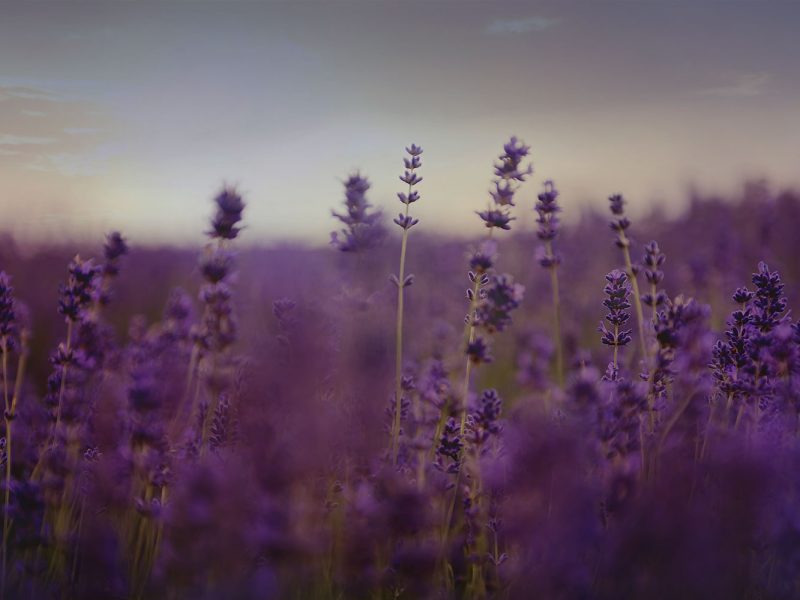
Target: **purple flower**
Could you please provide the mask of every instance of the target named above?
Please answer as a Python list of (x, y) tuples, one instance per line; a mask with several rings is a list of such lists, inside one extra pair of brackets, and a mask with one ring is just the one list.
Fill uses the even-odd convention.
[(495, 190), (490, 191), (490, 195), (494, 201), (496, 205), (503, 206), (514, 206), (513, 200), (516, 190), (509, 181), (501, 180), (495, 181)]
[(610, 209), (613, 215), (621, 217), (624, 213), (624, 208), (625, 200), (621, 194), (616, 194), (609, 197)]
[(366, 198), (366, 193), (371, 186), (367, 179), (357, 172), (350, 175), (344, 182), (345, 192), (345, 212), (339, 213), (332, 211), (332, 215), (346, 226), (339, 232), (331, 232), (331, 245), (343, 252), (358, 252), (374, 248), (382, 241), (385, 231), (380, 223), (381, 213), (371, 211), (372, 206)]
[(478, 407), (468, 418), (467, 436), (470, 442), (475, 446), (479, 447), (485, 444), (492, 436), (496, 436), (500, 431), (500, 425), (499, 421), (502, 405), (502, 401), (499, 395), (495, 389), (486, 389), (481, 395), (478, 401)]
[(491, 240), (486, 240), (480, 244), (478, 248), (471, 254), (469, 261), (469, 266), (472, 271), (479, 274), (486, 273), (492, 269), (495, 263), (497, 255), (497, 247), (495, 242)]
[(624, 208), (625, 202), (621, 194), (609, 196), (610, 209), (615, 218), (610, 221), (610, 228), (617, 233), (616, 245), (620, 248), (626, 248), (630, 246), (630, 241), (626, 236), (625, 232), (630, 226), (630, 221), (624, 214)]
[(656, 241), (652, 241), (645, 246), (645, 254), (642, 260), (642, 263), (645, 270), (645, 275), (648, 282), (654, 285), (658, 285), (663, 280), (664, 274), (660, 269), (665, 261), (665, 256), (661, 251)]
[(524, 286), (514, 282), (512, 277), (506, 274), (492, 276), (487, 286), (482, 288), (483, 296), (476, 310), (476, 323), (491, 333), (504, 330), (511, 322), (511, 312), (519, 307), (522, 301), (524, 292)]
[(207, 234), (212, 238), (216, 238), (224, 240), (231, 240), (236, 238), (241, 229), (237, 225), (242, 219), (242, 214), (245, 207), (245, 204), (241, 196), (235, 188), (230, 186), (224, 186), (214, 199), (217, 206), (217, 210), (211, 222), (212, 230)]
[(409, 229), (415, 225), (419, 222), (419, 220), (399, 213), (398, 217), (392, 220), (395, 223), (403, 229)]
[(557, 203), (557, 199), (559, 194), (552, 180), (546, 180), (544, 183), (544, 191), (538, 195), (538, 200), (535, 209), (538, 214), (537, 223), (539, 226), (537, 234), (540, 240), (547, 241), (551, 241), (557, 237), (559, 224), (558, 213), (562, 210)]
[(508, 142), (504, 146), (504, 152), (499, 158), (500, 162), (496, 164), (494, 168), (496, 176), (503, 180), (515, 180), (521, 182), (525, 181), (526, 176), (533, 173), (533, 168), (530, 163), (526, 167), (522, 167), (522, 162), (529, 154), (531, 148), (513, 135)]
[(661, 268), (665, 261), (665, 255), (661, 252), (657, 242), (652, 241), (645, 246), (645, 254), (642, 260), (645, 276), (651, 287), (651, 292), (642, 295), (642, 302), (646, 305), (652, 307), (655, 312), (666, 302), (667, 298), (666, 293), (662, 290), (657, 290), (657, 286), (663, 280), (664, 274)]
[(474, 340), (468, 343), (466, 350), (466, 353), (469, 358), (469, 360), (476, 364), (487, 363), (492, 362), (493, 358), (491, 354), (490, 349), (484, 338), (480, 336), (476, 336)]
[(784, 285), (778, 272), (770, 270), (764, 262), (760, 262), (758, 266), (758, 272), (753, 275), (752, 280), (756, 288), (753, 303), (755, 310), (753, 324), (762, 332), (768, 332), (775, 328), (781, 321), (785, 315), (787, 307), (787, 301), (783, 294)]
[(66, 285), (62, 285), (60, 289), (59, 312), (69, 321), (78, 321), (89, 308), (98, 294), (97, 279), (101, 269), (95, 265), (92, 260), (83, 260), (77, 255), (71, 262), (68, 268), (68, 280)]
[(104, 255), (106, 262), (103, 266), (104, 275), (109, 276), (116, 276), (119, 272), (119, 267), (118, 262), (120, 258), (128, 253), (129, 249), (126, 241), (119, 231), (114, 231), (106, 235), (106, 241), (104, 245)]
[(504, 153), (499, 157), (501, 162), (494, 165), (494, 173), (497, 179), (493, 181), (494, 189), (489, 192), (495, 207), (490, 206), (484, 211), (476, 211), (480, 218), (484, 221), (487, 228), (499, 228), (505, 230), (510, 230), (510, 222), (515, 219), (508, 214), (509, 206), (514, 206), (514, 196), (517, 190), (513, 182), (523, 182), (528, 175), (533, 172), (532, 165), (523, 168), (520, 163), (529, 153), (529, 148), (514, 136), (504, 146)]
[(484, 211), (475, 211), (485, 223), (486, 228), (494, 228), (494, 227), (505, 230), (510, 230), (510, 222), (516, 218), (510, 216), (504, 209), (488, 209)]
[(434, 464), (436, 468), (450, 474), (459, 473), (462, 457), (463, 444), (460, 435), (460, 425), (453, 417), (449, 417), (444, 426), (436, 448), (436, 456)]
[(631, 288), (626, 274), (622, 271), (615, 269), (606, 276), (607, 283), (604, 290), (607, 297), (602, 303), (609, 311), (605, 318), (615, 329), (608, 330), (603, 322), (598, 330), (602, 333), (601, 340), (603, 344), (616, 347), (623, 346), (631, 341), (630, 330), (619, 329), (630, 319), (629, 310), (631, 306), (629, 299)]
[(233, 257), (228, 251), (218, 248), (204, 252), (199, 259), (199, 264), (202, 275), (209, 283), (214, 284), (221, 282), (229, 276), (233, 267)]
[(16, 326), (15, 304), (13, 296), (13, 288), (10, 283), (10, 277), (4, 272), (0, 271), (0, 337), (5, 338), (10, 338), (15, 334)]

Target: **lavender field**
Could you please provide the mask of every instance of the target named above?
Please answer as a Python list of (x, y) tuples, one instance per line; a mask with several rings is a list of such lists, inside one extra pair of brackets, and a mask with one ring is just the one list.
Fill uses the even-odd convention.
[[(346, 173), (329, 247), (252, 245), (247, 226), (250, 197), (229, 185), (208, 201), (207, 245), (198, 248), (140, 246), (119, 231), (86, 247), (0, 245), (0, 344), (4, 403), (2, 587), (7, 598), (284, 598), (299, 599), (534, 598), (800, 598), (800, 327), (791, 314), (800, 290), (796, 235), (800, 228), (800, 195), (753, 182), (736, 198), (695, 197), (678, 217), (627, 217), (625, 196), (608, 189), (607, 212), (578, 212), (535, 165), (536, 151), (514, 136), (483, 166), (490, 189), (485, 210), (473, 216), (486, 233), (468, 241), (440, 236), (414, 213), (426, 201), (425, 175), (436, 168), (414, 143), (398, 151), (395, 205), (376, 206), (365, 173)], [(535, 214), (535, 229), (517, 225), (525, 212)]]

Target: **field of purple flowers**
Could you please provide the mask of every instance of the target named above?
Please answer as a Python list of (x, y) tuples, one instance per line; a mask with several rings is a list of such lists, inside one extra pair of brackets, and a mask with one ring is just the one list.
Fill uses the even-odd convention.
[[(559, 218), (572, 210), (553, 182), (533, 174), (529, 146), (512, 137), (487, 172), (488, 206), (474, 217), (486, 233), (472, 242), (442, 239), (414, 217), (415, 202), (426, 202), (422, 147), (407, 147), (398, 184), (399, 213), (392, 226), (369, 200), (369, 180), (359, 172), (348, 175), (328, 250), (288, 247), (236, 250), (246, 232), (247, 201), (232, 187), (223, 187), (210, 207), (209, 243), (200, 250), (140, 248), (115, 231), (101, 247), (19, 249), (10, 241), (0, 242), (0, 380), (6, 414), (0, 448), (3, 486), (2, 591), (6, 598), (289, 598), (303, 599), (534, 598), (799, 598), (800, 590), (800, 326), (790, 315), (800, 289), (796, 236), (800, 228), (800, 196), (752, 184), (739, 199), (695, 198), (679, 217), (628, 218), (624, 196), (610, 195), (607, 215), (586, 212), (564, 227)], [(535, 210), (536, 231), (519, 231), (514, 216)]]

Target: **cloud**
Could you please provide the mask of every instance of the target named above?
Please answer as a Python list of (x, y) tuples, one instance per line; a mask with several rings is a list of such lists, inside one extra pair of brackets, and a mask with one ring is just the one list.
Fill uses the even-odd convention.
[(11, 146), (34, 145), (46, 145), (56, 142), (55, 138), (23, 135), (5, 134), (0, 133), (0, 146)]
[(113, 135), (114, 123), (93, 102), (68, 98), (34, 86), (4, 85), (0, 81), (0, 155), (3, 159), (0, 163), (0, 171), (6, 176), (27, 171), (48, 172), (69, 176), (85, 176), (98, 174), (117, 151), (108, 144)]
[(766, 92), (768, 84), (771, 79), (771, 74), (767, 72), (741, 72), (727, 75), (725, 84), (719, 86), (702, 89), (697, 92), (699, 95), (734, 98), (759, 96)]
[(517, 34), (521, 34), (533, 32), (540, 32), (550, 28), (558, 24), (562, 19), (556, 18), (533, 16), (531, 17), (508, 19), (497, 19), (488, 25), (487, 29), (487, 33), (496, 35)]
[(4, 101), (16, 99), (43, 100), (52, 100), (53, 98), (48, 92), (24, 86), (10, 85), (0, 85), (0, 101)]

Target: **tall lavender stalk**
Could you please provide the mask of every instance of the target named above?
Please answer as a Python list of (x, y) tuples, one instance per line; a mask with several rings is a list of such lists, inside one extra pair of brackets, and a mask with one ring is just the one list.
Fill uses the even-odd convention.
[(182, 433), (185, 429), (183, 418), (187, 404), (190, 400), (193, 381), (195, 393), (187, 414), (194, 415), (200, 392), (200, 372), (201, 362), (210, 356), (212, 376), (216, 374), (216, 355), (233, 343), (236, 333), (236, 323), (231, 304), (232, 292), (226, 281), (233, 267), (233, 256), (227, 247), (228, 242), (236, 239), (241, 230), (240, 224), (246, 203), (234, 187), (224, 186), (214, 198), (217, 210), (211, 220), (211, 229), (206, 233), (213, 241), (207, 245), (199, 261), (200, 270), (206, 282), (201, 289), (200, 298), (205, 306), (200, 323), (193, 328), (194, 343), (189, 362), (184, 394), (173, 418), (172, 429), (174, 434)]
[[(494, 165), (494, 189), (489, 192), (492, 201), (486, 210), (477, 213), (488, 229), (488, 235), (471, 256), (468, 277), (473, 286), (466, 291), (470, 309), (465, 319), (466, 362), (462, 392), (461, 416), (458, 437), (463, 441), (466, 431), (472, 366), (493, 360), (486, 338), (477, 336), (477, 330), (480, 325), (490, 334), (503, 329), (510, 323), (510, 312), (520, 305), (524, 289), (507, 275), (496, 277), (490, 276), (495, 260), (495, 244), (492, 236), (494, 229), (510, 230), (510, 222), (515, 219), (509, 215), (510, 207), (514, 206), (514, 197), (521, 183), (533, 172), (532, 164), (522, 167), (522, 162), (529, 154), (531, 148), (513, 136), (504, 146), (504, 152), (499, 157), (499, 162)], [(454, 489), (445, 517), (442, 540), (442, 550), (446, 547), (462, 474), (462, 461), (457, 464)], [(437, 428), (433, 442), (438, 444), (441, 431)]]
[(101, 268), (94, 264), (93, 259), (83, 260), (77, 255), (70, 264), (68, 269), (69, 275), (67, 284), (61, 288), (61, 297), (59, 301), (59, 311), (65, 318), (67, 325), (67, 330), (65, 343), (59, 346), (53, 362), (60, 367), (60, 382), (56, 410), (56, 418), (52, 431), (54, 436), (60, 423), (64, 396), (68, 380), (70, 365), (74, 363), (76, 358), (73, 348), (75, 326), (88, 317), (89, 312), (96, 301), (98, 291), (97, 286), (97, 279)]
[(409, 216), (410, 205), (420, 199), (419, 192), (413, 188), (423, 180), (415, 172), (421, 165), (421, 155), (423, 151), (421, 147), (412, 144), (406, 151), (410, 158), (404, 158), (405, 171), (399, 179), (408, 185), (407, 193), (398, 193), (399, 200), (404, 204), (405, 208), (394, 221), (402, 230), (402, 236), (399, 269), (398, 275), (392, 279), (397, 288), (396, 353), (396, 367), (395, 406), (391, 437), (391, 448), (392, 462), (396, 465), (399, 446), (399, 440), (401, 424), (403, 346), (404, 289), (413, 283), (413, 275), (406, 276), (405, 271), (406, 254), (409, 230), (419, 221)]
[[(510, 222), (515, 219), (509, 215), (510, 207), (514, 206), (514, 196), (519, 188), (519, 183), (524, 182), (533, 171), (532, 163), (522, 167), (522, 161), (530, 154), (530, 148), (513, 135), (504, 146), (504, 152), (499, 157), (499, 162), (494, 165), (494, 189), (489, 192), (492, 201), (486, 210), (477, 213), (488, 229), (487, 241), (491, 239), (494, 229), (510, 230)], [(475, 312), (479, 302), (482, 298), (481, 287), (489, 282), (488, 273), (493, 266), (494, 250), (484, 244), (484, 248), (480, 249), (473, 257), (470, 265), (472, 269), (468, 274), (473, 286), (467, 293), (469, 302), (469, 311), (467, 316), (466, 349), (467, 356), (462, 396), (462, 409), (460, 434), (463, 438), (466, 422), (470, 381), (472, 365), (481, 362), (481, 356), (485, 347), (483, 340), (476, 340), (476, 327), (478, 323)]]
[(559, 223), (558, 214), (561, 210), (557, 203), (558, 193), (552, 180), (547, 180), (544, 184), (545, 189), (538, 197), (538, 201), (536, 205), (538, 229), (537, 235), (544, 245), (540, 250), (539, 262), (542, 267), (549, 270), (551, 279), (551, 286), (554, 315), (554, 339), (556, 351), (556, 370), (558, 383), (563, 389), (564, 383), (564, 366), (563, 351), (560, 327), (560, 304), (558, 280), (558, 267), (561, 261), (560, 257), (553, 249), (553, 242), (557, 236)]
[(647, 377), (649, 382), (648, 399), (648, 407), (650, 428), (651, 434), (655, 428), (655, 409), (657, 398), (662, 392), (659, 380), (663, 378), (666, 363), (664, 349), (658, 336), (660, 323), (659, 311), (668, 301), (666, 293), (657, 288), (665, 276), (661, 268), (665, 261), (665, 256), (661, 251), (656, 241), (652, 241), (645, 246), (645, 254), (642, 260), (642, 265), (644, 269), (645, 277), (650, 286), (650, 290), (642, 296), (642, 303), (651, 308), (652, 326), (656, 334), (656, 340), (658, 347), (654, 352)]
[(241, 230), (240, 225), (245, 205), (244, 201), (236, 189), (226, 186), (215, 198), (216, 212), (211, 222), (212, 227), (208, 234), (212, 241), (217, 241), (216, 247), (210, 246), (200, 259), (201, 272), (206, 281), (200, 295), (205, 307), (201, 336), (204, 353), (210, 361), (210, 374), (208, 381), (211, 392), (211, 401), (203, 423), (201, 435), (202, 450), (208, 438), (208, 431), (221, 394), (218, 378), (218, 359), (236, 340), (237, 325), (232, 302), (232, 291), (227, 282), (233, 268), (233, 255), (226, 245), (238, 237)]
[(645, 337), (644, 320), (641, 296), (637, 280), (638, 268), (633, 265), (630, 252), (631, 241), (627, 236), (626, 231), (630, 226), (630, 221), (624, 214), (625, 200), (621, 194), (609, 196), (610, 210), (613, 216), (610, 226), (617, 235), (616, 244), (622, 251), (625, 263), (626, 272), (631, 285), (637, 321), (637, 327), (642, 356), (644, 359), (648, 355)]

